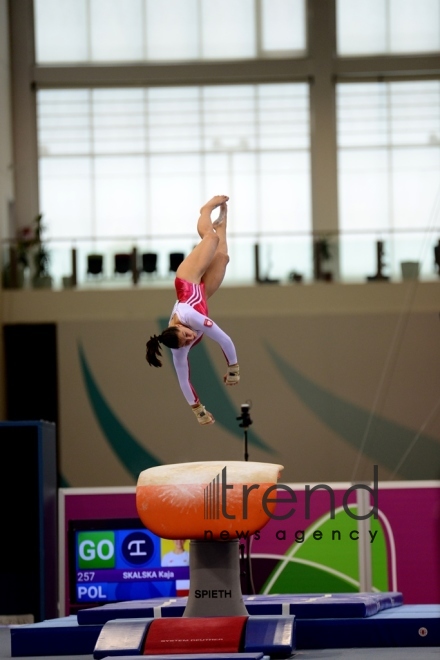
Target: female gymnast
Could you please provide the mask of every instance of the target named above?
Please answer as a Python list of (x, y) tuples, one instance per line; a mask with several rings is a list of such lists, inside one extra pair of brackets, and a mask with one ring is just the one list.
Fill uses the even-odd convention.
[[(225, 385), (230, 386), (236, 385), (240, 378), (236, 352), (233, 342), (208, 316), (207, 300), (215, 293), (222, 283), (229, 260), (226, 235), (228, 196), (220, 195), (214, 197), (201, 208), (197, 228), (201, 240), (180, 265), (176, 272), (175, 284), (177, 299), (171, 314), (168, 327), (158, 336), (153, 335), (146, 344), (147, 348), (146, 358), (150, 366), (162, 367), (160, 343), (170, 348), (180, 387), (200, 425), (214, 424), (214, 417), (201, 403), (190, 381), (188, 354), (191, 348), (201, 340), (204, 334), (216, 341), (221, 347), (226, 359), (228, 367), (224, 380)], [(220, 207), (219, 217), (212, 223), (211, 212)]]

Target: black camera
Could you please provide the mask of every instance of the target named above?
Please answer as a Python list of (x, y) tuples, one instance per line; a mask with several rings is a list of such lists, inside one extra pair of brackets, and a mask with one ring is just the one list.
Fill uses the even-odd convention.
[(242, 428), (248, 428), (252, 423), (252, 421), (250, 417), (250, 410), (251, 406), (249, 403), (245, 403), (241, 405), (241, 415), (236, 419), (241, 421), (242, 422), (239, 426)]

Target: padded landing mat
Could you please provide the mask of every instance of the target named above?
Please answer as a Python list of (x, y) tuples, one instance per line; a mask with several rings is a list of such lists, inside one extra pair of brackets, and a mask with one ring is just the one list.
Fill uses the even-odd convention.
[(92, 654), (102, 628), (101, 625), (78, 626), (76, 615), (27, 625), (10, 626), (11, 642), (11, 657), (50, 655), (62, 656), (67, 655), (81, 655)]
[(370, 617), (385, 609), (397, 607), (403, 604), (402, 594), (398, 592), (388, 592), (375, 594), (368, 593), (352, 594), (311, 594), (268, 596), (261, 595), (244, 597), (245, 605), (250, 615), (265, 614), (290, 614), (302, 619), (341, 618), (361, 618)]
[(169, 651), (171, 653), (238, 653), (240, 649), (241, 640), (243, 636), (247, 620), (246, 616), (231, 617), (183, 618), (174, 619), (171, 626), (167, 619), (157, 619), (152, 622), (147, 634), (143, 654), (148, 655), (159, 655)]
[(367, 648), (400, 647), (429, 647), (440, 646), (440, 605), (409, 605), (391, 609), (385, 610), (372, 617), (361, 619), (323, 619), (313, 620), (309, 619), (297, 620), (297, 649)]
[(77, 616), (79, 625), (88, 625), (94, 623), (102, 625), (113, 619), (134, 618), (138, 617), (143, 618), (178, 617), (182, 616), (187, 603), (186, 597), (168, 599), (164, 598), (160, 598), (132, 601), (127, 601), (99, 606), (78, 611)]
[[(336, 594), (266, 595), (244, 596), (244, 603), (250, 615), (294, 615), (299, 618), (351, 618), (370, 617), (385, 609), (397, 607), (403, 604), (403, 598), (401, 592), (384, 592), (382, 593)], [(112, 619), (132, 618), (139, 617), (144, 618), (181, 617), (186, 606), (187, 598), (181, 598), (169, 599), (161, 598), (147, 600), (131, 601), (105, 605), (89, 609), (79, 610), (78, 615), (78, 623), (83, 624), (103, 624)]]
[[(410, 647), (431, 647), (440, 646), (440, 605), (405, 605), (398, 607), (385, 609), (373, 616), (358, 618), (296, 619), (296, 650), (311, 649)], [(102, 625), (79, 625), (75, 617), (68, 617), (36, 624), (15, 626), (10, 626), (11, 636), (11, 651), (13, 657), (47, 655), (92, 655)]]

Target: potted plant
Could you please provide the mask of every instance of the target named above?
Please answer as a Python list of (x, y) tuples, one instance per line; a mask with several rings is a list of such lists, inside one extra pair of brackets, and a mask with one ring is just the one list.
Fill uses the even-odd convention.
[(323, 236), (315, 240), (314, 245), (314, 276), (316, 280), (333, 281), (333, 272), (323, 269), (323, 264), (332, 258), (330, 241), (327, 236)]
[(29, 268), (29, 254), (30, 250), (35, 243), (33, 232), (30, 226), (20, 228), (17, 232), (16, 239), (11, 243), (9, 253), (9, 262), (3, 267), (3, 286), (6, 288), (22, 288), (24, 285), (26, 272)]
[(35, 249), (33, 254), (34, 270), (32, 281), (34, 288), (52, 288), (52, 278), (49, 271), (50, 258), (50, 254), (46, 246), (43, 241), (42, 235), (44, 230), (44, 226), (42, 222), (42, 214), (39, 214), (35, 219), (34, 242)]

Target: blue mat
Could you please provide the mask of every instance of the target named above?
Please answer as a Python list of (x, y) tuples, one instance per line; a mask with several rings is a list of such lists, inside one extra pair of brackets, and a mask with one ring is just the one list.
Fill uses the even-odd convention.
[(397, 591), (377, 594), (312, 594), (269, 596), (258, 595), (244, 597), (245, 605), (250, 615), (261, 615), (290, 614), (303, 619), (338, 618), (363, 618), (372, 616), (385, 609), (399, 606), (403, 604), (403, 595)]
[(113, 619), (134, 618), (138, 617), (142, 618), (173, 617), (181, 617), (184, 611), (187, 603), (187, 597), (175, 598), (160, 598), (132, 601), (126, 601), (118, 603), (111, 603), (104, 605), (78, 611), (77, 616), (79, 625), (88, 625), (94, 623), (102, 625), (108, 621)]
[(76, 616), (72, 616), (26, 625), (10, 626), (11, 642), (11, 657), (47, 655), (81, 655), (92, 654), (102, 628), (102, 625), (95, 625), (79, 626)]
[[(385, 609), (373, 616), (361, 618), (296, 619), (296, 650), (311, 649), (393, 647), (429, 647), (440, 646), (440, 605), (403, 605)], [(28, 625), (10, 626), (11, 636), (11, 652), (13, 657), (22, 656), (55, 655), (92, 655), (102, 626), (97, 624), (79, 626), (76, 617), (67, 617), (40, 623)]]
[(153, 619), (138, 619), (111, 620), (104, 625), (102, 629), (94, 650), (94, 659), (97, 660), (111, 656), (132, 655), (142, 655), (146, 636)]
[[(370, 617), (385, 609), (399, 606), (404, 602), (401, 592), (384, 592), (376, 594), (310, 594), (292, 595), (286, 594), (274, 596), (266, 595), (244, 596), (243, 600), (250, 615), (294, 615), (300, 618), (349, 618)], [(187, 604), (187, 598), (157, 598), (152, 599), (109, 604), (78, 611), (78, 621), (81, 625), (98, 624), (103, 624), (112, 619), (135, 618), (181, 617)]]
[(394, 647), (431, 647), (440, 646), (440, 605), (405, 605), (397, 608), (385, 610), (372, 617), (361, 619), (323, 619), (313, 620), (309, 619), (297, 620), (296, 632), (297, 636), (297, 649), (373, 648)]
[(257, 652), (261, 651), (273, 658), (290, 658), (296, 647), (296, 624), (295, 617), (290, 616), (259, 616), (249, 617), (246, 624), (243, 650), (246, 652)]
[[(97, 660), (124, 655), (138, 656), (144, 653), (149, 656), (155, 648), (161, 648), (165, 650), (191, 652), (191, 645), (193, 654), (207, 653), (211, 657), (216, 657), (221, 653), (220, 649), (228, 647), (233, 656), (244, 653), (264, 654), (272, 658), (289, 659), (295, 650), (295, 616), (281, 616), (227, 617), (211, 617), (207, 619), (194, 618), (166, 619), (118, 619), (109, 621), (103, 626), (92, 656)], [(154, 641), (150, 645), (150, 626), (157, 629), (153, 631)], [(235, 633), (230, 634), (228, 628), (238, 623)], [(158, 642), (164, 646), (158, 647)]]

